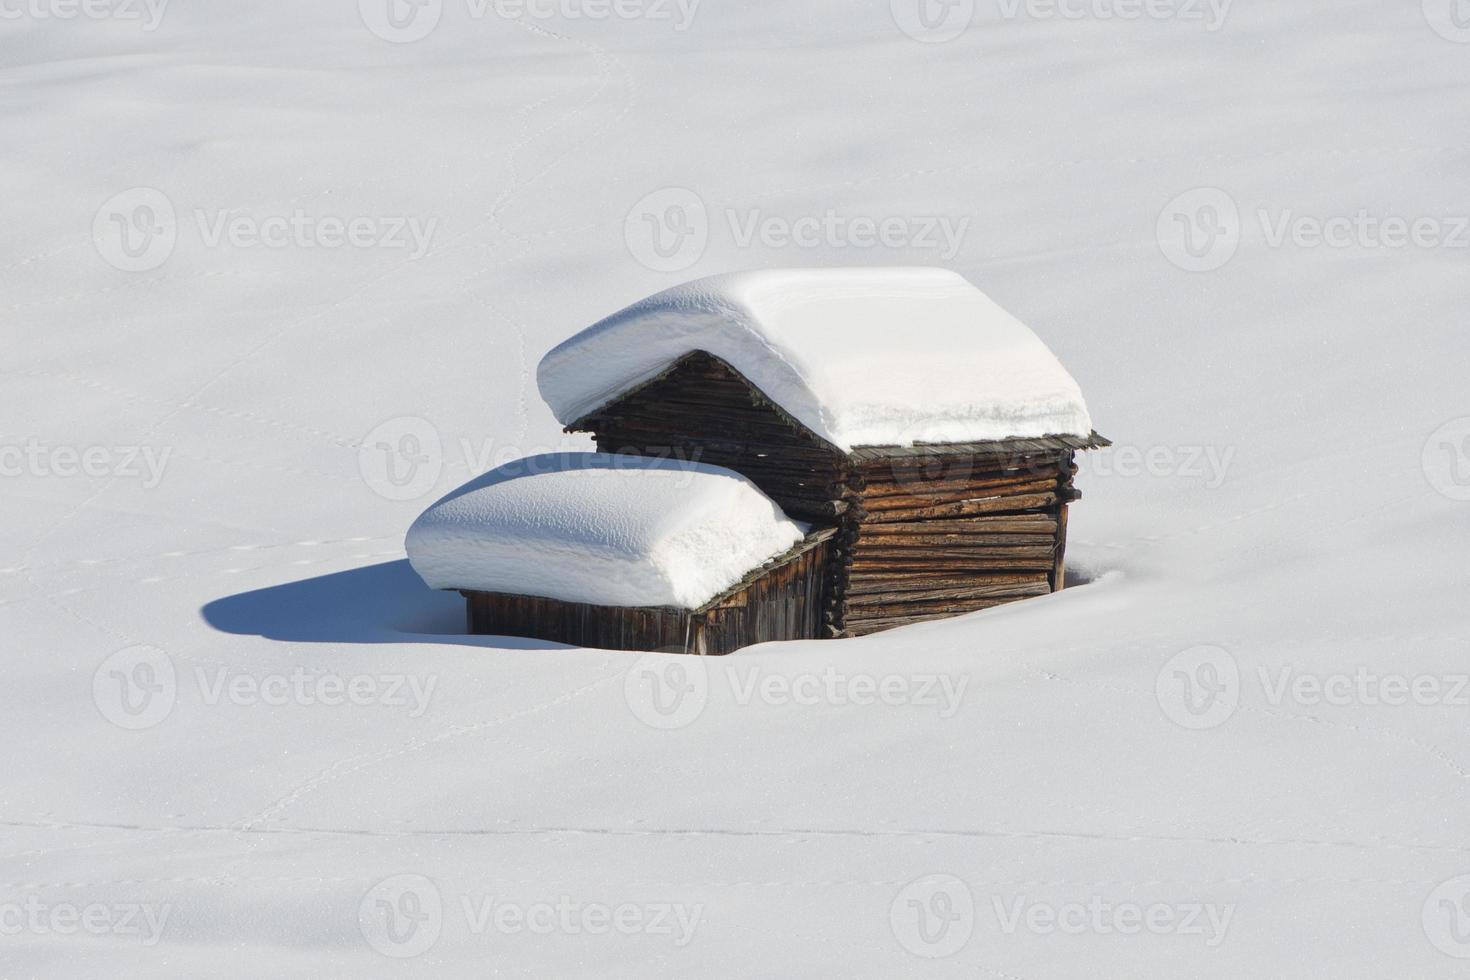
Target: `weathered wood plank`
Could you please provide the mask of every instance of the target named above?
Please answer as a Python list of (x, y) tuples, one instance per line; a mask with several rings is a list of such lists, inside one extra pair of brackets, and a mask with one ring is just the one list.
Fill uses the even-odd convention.
[(1042, 513), (1001, 516), (980, 516), (951, 520), (938, 519), (925, 521), (903, 522), (865, 523), (860, 526), (861, 537), (902, 536), (929, 534), (983, 535), (994, 533), (1049, 535), (1057, 533), (1057, 523), (1054, 517)]
[(1018, 546), (1035, 546), (1049, 542), (1052, 536), (1043, 534), (958, 534), (860, 535), (853, 551), (875, 551), (897, 549), (913, 550), (940, 549), (987, 548), (1011, 545)]
[(1008, 572), (978, 573), (966, 572), (947, 576), (940, 571), (925, 570), (908, 572), (881, 572), (877, 573), (857, 572), (851, 576), (848, 585), (849, 595), (895, 590), (974, 586), (989, 585), (1015, 585), (1049, 582), (1048, 573)]
[(949, 518), (976, 515), (1037, 510), (1053, 506), (1057, 501), (1055, 492), (987, 498), (947, 504), (870, 512), (864, 523), (879, 523), (891, 521), (909, 521), (933, 518)]
[(1041, 581), (1023, 584), (955, 585), (918, 590), (906, 589), (877, 593), (848, 594), (846, 604), (848, 618), (852, 617), (856, 611), (914, 603), (920, 604), (954, 602), (972, 599), (1013, 597), (1017, 598), (1044, 595), (1051, 591), (1049, 583), (1044, 576)]
[(856, 470), (874, 491), (885, 492), (910, 484), (933, 486), (974, 484), (989, 481), (1024, 481), (1057, 476), (1063, 463), (1059, 455), (1044, 458), (1028, 457), (1000, 461), (950, 460), (941, 466), (915, 466), (863, 467)]
[(975, 489), (956, 492), (927, 494), (923, 493), (874, 497), (867, 491), (862, 496), (862, 505), (869, 514), (877, 514), (892, 510), (920, 509), (976, 501), (1000, 500), (1055, 491), (1057, 484), (1054, 478), (1012, 485), (1002, 488), (983, 486)]

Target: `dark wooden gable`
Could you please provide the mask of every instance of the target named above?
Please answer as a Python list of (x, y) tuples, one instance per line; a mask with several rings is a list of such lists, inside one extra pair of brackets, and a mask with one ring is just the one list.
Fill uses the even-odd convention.
[(680, 358), (664, 372), (566, 427), (568, 431), (593, 432), (600, 452), (666, 456), (730, 468), (748, 477), (795, 518), (832, 522), (842, 511), (849, 468), (846, 453), (820, 438), (764, 396), (751, 382), (721, 359), (701, 350)]

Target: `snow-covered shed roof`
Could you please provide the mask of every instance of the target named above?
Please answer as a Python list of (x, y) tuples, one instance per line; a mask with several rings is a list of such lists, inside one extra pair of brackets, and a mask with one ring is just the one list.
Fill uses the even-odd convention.
[(528, 457), (487, 472), (436, 503), (419, 517), (407, 534), (406, 548), (412, 568), (433, 588), (524, 594), (598, 605), (698, 608), (802, 540), (808, 528), (793, 521), (748, 479), (728, 469), (685, 461), (593, 453), (563, 453)]
[(1093, 426), (1078, 385), (1045, 344), (1030, 330), (957, 273), (939, 268), (768, 269), (696, 280), (651, 296), (597, 323), (552, 349), (539, 364), (537, 385), (560, 422), (568, 426), (656, 376), (684, 355), (701, 349), (725, 361), (788, 414), (837, 448), (993, 441), (1048, 436), (1090, 437)]

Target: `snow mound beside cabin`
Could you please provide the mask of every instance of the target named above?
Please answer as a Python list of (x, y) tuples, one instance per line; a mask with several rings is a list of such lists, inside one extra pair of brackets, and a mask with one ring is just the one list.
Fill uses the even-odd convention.
[(728, 469), (691, 462), (594, 453), (563, 453), (527, 457), (484, 474), (432, 505), (410, 528), (405, 545), (412, 568), (433, 588), (526, 594), (600, 605), (697, 608), (741, 580), (747, 573), (790, 549), (805, 536), (808, 527), (787, 518), (781, 508), (744, 477)]
[(817, 434), (845, 451), (858, 446), (980, 441), (1059, 435), (1089, 436), (1093, 426), (1078, 384), (1036, 334), (957, 273), (939, 268), (854, 268), (750, 271), (700, 279), (663, 291), (603, 320), (552, 349), (539, 364), (537, 385), (560, 422), (569, 424), (656, 376), (683, 355), (701, 349), (725, 360), (778, 405)]

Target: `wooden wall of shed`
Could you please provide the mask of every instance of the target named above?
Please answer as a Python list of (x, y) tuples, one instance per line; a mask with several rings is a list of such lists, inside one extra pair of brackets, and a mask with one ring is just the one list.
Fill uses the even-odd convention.
[(466, 591), (468, 628), (471, 634), (525, 637), (603, 649), (722, 655), (752, 644), (777, 640), (823, 638), (829, 541), (823, 540), (770, 567), (760, 570), (709, 607), (693, 611), (662, 607), (610, 607), (527, 595)]
[(848, 515), (853, 533), (844, 536), (838, 560), (843, 570), (832, 585), (831, 624), (841, 635), (860, 635), (893, 627), (961, 614), (1047, 593), (1061, 587), (1066, 503), (1076, 496), (1071, 479), (1076, 471), (1071, 450), (1046, 452), (939, 455), (866, 461), (857, 465), (852, 482), (862, 488)]
[(574, 428), (594, 433), (599, 451), (686, 459), (733, 469), (749, 478), (794, 518), (833, 524), (848, 494), (846, 457), (782, 416), (726, 364), (700, 352), (683, 359), (669, 373), (579, 421)]
[(649, 650), (675, 646), (689, 649), (694, 642), (693, 615), (689, 611), (660, 607), (608, 607), (527, 595), (473, 591), (463, 591), (467, 603), (468, 631), (472, 634), (534, 638), (578, 646), (620, 650)]
[(825, 543), (762, 575), (728, 599), (705, 610), (704, 651), (707, 655), (722, 655), (752, 644), (777, 640), (825, 638), (826, 607), (829, 542)]
[[(827, 636), (855, 635), (968, 612), (1054, 591), (1062, 586), (1067, 503), (1078, 496), (1072, 486), (1074, 453), (1060, 437), (978, 444), (973, 451), (936, 445), (931, 456), (872, 448), (847, 455), (819, 439), (774, 406), (723, 361), (699, 351), (686, 357), (666, 374), (576, 423), (573, 430), (593, 432), (599, 451), (682, 458), (727, 467), (743, 473), (795, 518), (835, 527), (822, 614)], [(1093, 440), (1070, 442), (1080, 448)]]

